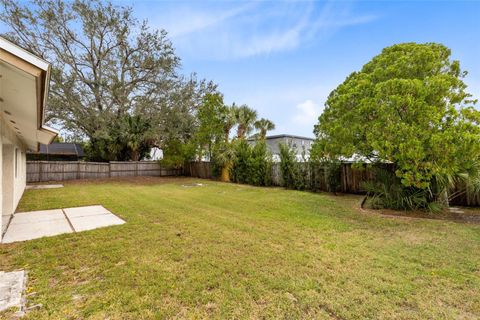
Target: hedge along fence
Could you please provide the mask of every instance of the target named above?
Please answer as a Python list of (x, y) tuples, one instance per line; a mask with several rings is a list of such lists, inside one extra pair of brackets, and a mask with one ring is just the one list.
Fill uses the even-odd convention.
[(172, 169), (162, 168), (159, 163), (155, 161), (123, 162), (92, 162), (70, 161), (27, 161), (27, 182), (64, 181), (78, 179), (93, 179), (115, 177), (140, 176), (176, 176), (183, 175), (183, 169)]
[[(372, 169), (366, 166), (363, 168), (354, 168), (351, 163), (343, 163), (341, 166), (341, 186), (339, 191), (345, 193), (362, 193), (366, 192), (362, 188), (362, 182), (371, 180), (375, 177)], [(313, 190), (323, 191), (327, 191), (328, 189), (327, 183), (323, 169), (320, 165), (306, 170), (309, 174), (306, 178), (307, 185), (311, 186)], [(212, 164), (209, 162), (191, 162), (185, 165), (185, 175), (193, 177), (209, 179), (213, 178), (212, 171)], [(274, 163), (272, 166), (272, 184), (275, 186), (282, 186), (283, 184), (281, 168), (280, 167), (280, 163)], [(309, 166), (312, 164), (306, 163), (297, 163), (301, 166)]]
[[(188, 176), (207, 179), (213, 178), (213, 165), (209, 162), (192, 162), (185, 164), (184, 169), (172, 169), (162, 168), (158, 162), (154, 161), (124, 162), (90, 162), (68, 161), (27, 161), (27, 182), (61, 181), (79, 179), (91, 179), (115, 177), (142, 176)], [(342, 163), (341, 167), (339, 191), (345, 193), (361, 194), (366, 192), (362, 188), (362, 182), (371, 181), (375, 179), (373, 169), (366, 166), (360, 169), (355, 167), (350, 163)], [(308, 188), (315, 191), (328, 191), (327, 181), (322, 167), (318, 166), (309, 169), (306, 177)], [(480, 195), (472, 198), (462, 193), (450, 201), (451, 205), (480, 206)], [(272, 167), (272, 185), (279, 186), (283, 185), (280, 163), (274, 163)], [(454, 191), (463, 190), (462, 186), (458, 186)], [(308, 166), (308, 163), (298, 163), (302, 166)]]
[[(340, 181), (339, 192), (355, 194), (365, 194), (365, 190), (362, 187), (364, 182), (375, 180), (375, 169), (366, 165), (361, 168), (359, 168), (351, 163), (342, 163), (340, 170)], [(317, 191), (328, 191), (327, 178), (325, 174), (324, 169), (321, 165), (314, 165), (307, 163), (296, 163), (301, 166), (311, 166), (307, 171), (306, 182), (306, 189)], [(209, 162), (190, 162), (185, 167), (185, 175), (206, 179), (213, 178), (212, 173), (212, 164)], [(450, 205), (471, 206), (480, 206), (480, 195), (473, 197), (468, 197), (465, 193), (461, 193), (450, 201)], [(279, 162), (272, 165), (272, 184), (275, 186), (283, 186), (282, 174)], [(389, 164), (383, 164), (382, 167), (387, 170), (394, 170), (393, 165)], [(465, 188), (459, 184), (453, 192), (457, 192)]]
[[(358, 194), (365, 193), (365, 191), (362, 187), (363, 182), (374, 180), (374, 170), (366, 165), (361, 168), (354, 167), (351, 163), (342, 163), (340, 169), (339, 192)], [(305, 181), (308, 189), (311, 189), (317, 191), (327, 191), (329, 190), (324, 168), (320, 165), (316, 165), (308, 163), (297, 163), (306, 173)], [(272, 167), (272, 185), (281, 186), (283, 185), (281, 168), (280, 167), (280, 163), (274, 163)], [(305, 168), (307, 166), (310, 168)]]

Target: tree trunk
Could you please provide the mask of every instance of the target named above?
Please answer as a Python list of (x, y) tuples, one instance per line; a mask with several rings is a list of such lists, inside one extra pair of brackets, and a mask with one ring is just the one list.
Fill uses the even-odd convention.
[(444, 208), (449, 208), (449, 199), (448, 192), (446, 189), (440, 193), (438, 197), (438, 200)]
[(222, 167), (220, 180), (223, 182), (230, 182), (230, 173), (231, 163), (227, 163), (226, 165)]

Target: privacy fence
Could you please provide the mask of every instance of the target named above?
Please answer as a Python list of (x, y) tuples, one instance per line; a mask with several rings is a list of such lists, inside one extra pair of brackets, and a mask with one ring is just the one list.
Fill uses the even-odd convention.
[[(362, 182), (374, 179), (373, 170), (367, 167), (360, 169), (354, 168), (351, 163), (345, 163), (341, 165), (341, 183), (340, 192), (347, 193), (363, 193)], [(185, 166), (185, 175), (200, 178), (204, 178), (206, 179), (213, 178), (212, 173), (212, 166), (210, 162), (191, 162)], [(316, 174), (307, 177), (309, 185), (315, 186), (315, 190), (324, 191), (328, 190), (326, 179), (321, 167), (315, 169)], [(274, 163), (272, 167), (272, 184), (275, 186), (279, 186), (283, 185), (282, 176), (279, 163)], [(300, 165), (310, 165), (307, 163), (303, 163)]]
[(115, 177), (140, 176), (176, 176), (183, 175), (183, 169), (172, 169), (162, 168), (159, 163), (155, 161), (123, 162), (92, 162), (70, 161), (27, 161), (27, 182), (61, 181), (79, 179), (91, 179)]
[[(363, 186), (364, 182), (375, 180), (375, 169), (366, 165), (360, 168), (356, 167), (351, 163), (342, 163), (340, 170), (340, 181), (339, 192), (355, 194), (366, 194)], [(322, 167), (318, 166), (305, 171), (309, 172), (306, 178), (310, 190), (319, 191), (328, 191), (327, 178), (323, 171)], [(185, 175), (195, 177), (208, 179), (212, 177), (212, 165), (208, 162), (192, 162), (185, 166)], [(464, 186), (459, 185), (451, 192), (457, 195), (450, 201), (450, 205), (473, 206), (480, 206), (480, 195), (474, 196), (470, 196), (460, 191), (465, 189)], [(272, 165), (272, 184), (275, 186), (283, 186), (281, 169), (279, 162)], [(382, 168), (389, 170), (393, 170), (393, 166), (385, 163)], [(301, 163), (301, 165), (308, 166), (308, 163)]]
[[(159, 177), (168, 176), (188, 176), (207, 179), (213, 178), (212, 164), (209, 162), (192, 162), (185, 164), (184, 169), (174, 169), (162, 168), (159, 163), (155, 161), (123, 162), (90, 162), (68, 161), (27, 161), (27, 182), (61, 181), (79, 179), (91, 179), (115, 177), (142, 176), (155, 176)], [(363, 194), (365, 191), (362, 187), (365, 181), (375, 180), (374, 169), (367, 166), (363, 168), (356, 168), (350, 163), (342, 163), (340, 171), (340, 184), (339, 191), (344, 193)], [(322, 168), (318, 167), (313, 170), (309, 170), (310, 173), (307, 178), (308, 182), (312, 189), (318, 191), (327, 191), (328, 187), (325, 175)], [(457, 205), (480, 206), (480, 195), (472, 198), (460, 192), (451, 202), (451, 204)], [(281, 186), (283, 182), (279, 163), (274, 163), (272, 169), (272, 184), (276, 186)], [(457, 186), (456, 192), (462, 190), (462, 186)]]

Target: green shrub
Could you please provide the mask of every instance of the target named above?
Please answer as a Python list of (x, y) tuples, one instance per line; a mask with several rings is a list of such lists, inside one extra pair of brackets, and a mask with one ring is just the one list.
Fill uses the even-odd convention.
[(431, 211), (436, 211), (441, 208), (432, 200), (431, 194), (428, 190), (412, 187), (405, 187), (401, 182), (400, 178), (397, 177), (393, 171), (382, 168), (377, 168), (375, 171), (375, 180), (366, 182), (363, 183), (363, 187), (367, 192), (368, 205), (372, 208), (376, 209), (381, 208), (386, 208), (398, 210), (408, 210), (427, 209)]
[(271, 185), (271, 171), (272, 161), (271, 156), (264, 141), (258, 141), (253, 146), (242, 140), (237, 141), (234, 149), (235, 151), (235, 155), (231, 171), (231, 177), (234, 182), (243, 183), (260, 186), (266, 186)]
[(271, 173), (272, 161), (271, 156), (264, 141), (258, 141), (251, 149), (250, 156), (248, 160), (248, 172), (247, 183), (250, 184), (260, 186), (267, 186), (271, 185)]
[(171, 140), (163, 149), (164, 158), (159, 161), (161, 166), (168, 168), (178, 168), (182, 167), (185, 163), (194, 159), (195, 154), (195, 150), (194, 145), (188, 143), (184, 143), (178, 140)]
[(340, 161), (336, 160), (332, 160), (330, 161), (326, 161), (322, 163), (324, 175), (327, 187), (327, 191), (335, 193), (341, 190), (341, 171), (342, 165)]
[(251, 148), (246, 141), (242, 140), (237, 141), (234, 147), (235, 155), (231, 171), (231, 175), (232, 181), (239, 183), (248, 183), (249, 179), (249, 165), (251, 154)]
[(280, 154), (280, 169), (282, 177), (283, 186), (287, 188), (296, 189), (297, 181), (296, 181), (298, 173), (297, 172), (297, 162), (296, 155), (293, 149), (289, 145), (282, 143), (279, 144)]

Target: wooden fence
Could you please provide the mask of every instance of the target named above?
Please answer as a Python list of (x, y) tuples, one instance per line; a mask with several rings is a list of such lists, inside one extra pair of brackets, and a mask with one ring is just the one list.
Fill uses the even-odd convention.
[(183, 174), (183, 169), (170, 169), (162, 168), (159, 163), (155, 161), (123, 162), (91, 162), (69, 161), (27, 161), (27, 182), (61, 181), (79, 179), (90, 179), (116, 177), (137, 176), (178, 176)]
[(184, 175), (187, 176), (201, 178), (205, 179), (209, 179), (213, 178), (213, 165), (209, 162), (204, 161), (202, 162), (190, 162), (185, 164), (184, 169)]
[[(79, 179), (90, 179), (116, 177), (141, 176), (178, 176), (182, 175), (207, 179), (213, 178), (212, 164), (209, 162), (192, 162), (185, 164), (184, 169), (170, 169), (162, 168), (158, 162), (154, 161), (126, 162), (90, 162), (68, 161), (27, 161), (27, 182), (61, 181)], [(366, 167), (360, 169), (353, 166), (349, 163), (342, 164), (340, 179), (340, 192), (347, 193), (360, 194), (366, 192), (362, 188), (363, 182), (374, 180), (374, 173), (372, 168)], [(313, 190), (322, 191), (328, 191), (327, 183), (321, 167), (314, 170), (306, 170), (310, 173), (307, 179), (309, 184)], [(480, 206), (480, 195), (470, 198), (465, 193), (460, 193), (451, 201), (451, 205)], [(275, 163), (272, 168), (272, 184), (278, 186), (283, 184), (279, 163)], [(460, 185), (455, 191), (463, 189)]]
[[(354, 168), (351, 163), (343, 163), (341, 170), (341, 182), (340, 191), (344, 193), (363, 193), (362, 184), (365, 181), (373, 180), (373, 170), (367, 167), (359, 169), (360, 168)], [(186, 164), (184, 174), (189, 176), (208, 179), (213, 178), (212, 173), (212, 166), (210, 162), (191, 162)], [(327, 184), (322, 168), (317, 168), (315, 171), (315, 175), (314, 177), (308, 169), (309, 175), (307, 178), (309, 185), (314, 185), (316, 190), (323, 191), (327, 191)], [(273, 185), (278, 186), (283, 185), (282, 177), (279, 163), (273, 163), (271, 176)], [(301, 165), (308, 165), (307, 162)], [(308, 180), (310, 179), (314, 179), (314, 181)]]

